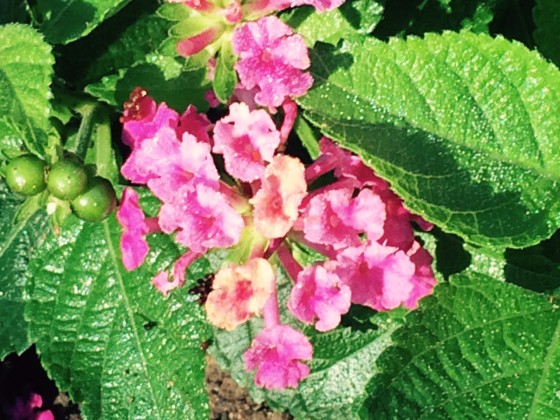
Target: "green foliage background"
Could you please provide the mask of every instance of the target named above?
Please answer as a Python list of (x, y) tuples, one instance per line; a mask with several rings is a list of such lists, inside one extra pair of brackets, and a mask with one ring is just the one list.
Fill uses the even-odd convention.
[[(262, 325), (258, 318), (230, 333), (211, 330), (189, 288), (224, 262), (219, 252), (200, 260), (190, 269), (186, 286), (163, 299), (148, 282), (154, 273), (168, 268), (181, 252), (169, 237), (150, 236), (151, 252), (144, 267), (130, 274), (120, 265), (118, 225), (113, 217), (97, 225), (80, 222), (71, 215), (58, 232), (53, 230), (40, 197), (24, 200), (0, 185), (0, 356), (22, 352), (34, 343), (47, 373), (80, 404), (85, 418), (208, 418), (208, 404), (204, 386), (205, 355), (200, 345), (211, 338), (210, 352), (256, 399), (300, 418), (458, 418), (468, 417), (549, 419), (560, 417), (560, 310), (558, 305), (560, 281), (560, 137), (560, 82), (557, 27), (560, 3), (550, 0), (529, 2), (497, 0), (349, 0), (340, 9), (317, 15), (310, 6), (285, 11), (280, 16), (301, 34), (309, 47), (315, 86), (299, 103), (304, 112), (296, 124), (296, 133), (311, 156), (317, 156), (317, 137), (323, 133), (359, 155), (400, 194), (408, 208), (437, 225), (433, 232), (418, 235), (432, 254), (438, 283), (434, 295), (421, 302), (419, 310), (382, 314), (354, 307), (337, 330), (322, 335), (298, 324), (287, 312), (281, 316), (309, 334), (315, 348), (311, 376), (296, 390), (269, 393), (252, 385), (252, 375), (245, 371), (240, 357)], [(144, 86), (157, 101), (164, 101), (181, 113), (192, 102), (203, 112), (208, 107), (202, 95), (211, 87), (206, 77), (205, 56), (186, 60), (176, 55), (174, 43), (192, 29), (192, 15), (180, 4), (159, 4), (150, 0), (38, 0), (31, 3), (6, 0), (0, 6), (0, 164), (27, 149), (51, 162), (61, 150), (87, 145), (86, 161), (96, 164), (104, 176), (119, 184), (117, 168), (123, 157), (118, 120), (121, 105), (135, 86)], [(224, 102), (235, 86), (232, 51), (222, 50), (213, 87)], [(285, 302), (291, 280), (278, 268), (281, 301)], [(149, 215), (157, 213), (156, 201), (144, 193), (142, 203)], [(301, 249), (298, 255), (304, 265), (315, 257)]]

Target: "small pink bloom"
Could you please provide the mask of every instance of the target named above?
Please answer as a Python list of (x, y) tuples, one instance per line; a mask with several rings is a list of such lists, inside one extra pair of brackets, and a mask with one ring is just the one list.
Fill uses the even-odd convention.
[(209, 322), (218, 327), (231, 331), (254, 316), (261, 313), (274, 287), (274, 272), (269, 262), (261, 258), (253, 258), (243, 265), (224, 268), (217, 273), (213, 282), (213, 290), (208, 296), (205, 306)]
[(123, 133), (122, 138), (124, 143), (134, 149), (145, 139), (154, 137), (161, 127), (170, 127), (174, 129), (178, 123), (178, 114), (164, 103), (159, 104), (156, 109), (156, 102), (149, 96), (147, 96), (147, 91), (137, 88), (130, 95), (131, 101), (124, 104), (125, 110), (121, 119), (123, 123)]
[(270, 16), (262, 18), (255, 22), (249, 22), (236, 29), (232, 38), (234, 52), (240, 57), (235, 67), (242, 83), (248, 90), (258, 86), (260, 90), (255, 97), (256, 102), (263, 106), (276, 107), (281, 105), (286, 97), (298, 97), (304, 95), (314, 83), (310, 74), (302, 72), (309, 67), (310, 63), (306, 46), (302, 37), (293, 33), (292, 29), (278, 18)]
[(289, 310), (301, 321), (307, 323), (313, 323), (316, 319), (318, 320), (315, 326), (318, 331), (327, 331), (335, 328), (340, 323), (341, 315), (349, 311), (351, 300), (351, 292), (349, 287), (341, 283), (340, 279), (336, 273), (328, 268), (329, 264), (323, 265), (316, 265), (308, 267), (299, 273), (295, 286), (292, 289), (288, 303)]
[(431, 266), (433, 260), (430, 254), (416, 241), (407, 253), (410, 257), (411, 262), (415, 265), (415, 272), (412, 278), (413, 285), (413, 289), (408, 299), (404, 302), (404, 306), (410, 309), (414, 309), (418, 307), (418, 301), (424, 297), (432, 294), (437, 282), (434, 276)]
[(210, 185), (201, 181), (187, 184), (177, 191), (172, 199), (162, 205), (159, 215), (160, 226), (165, 233), (170, 233), (179, 230), (175, 240), (196, 252), (202, 252), (215, 247), (230, 247), (239, 242), (244, 224), (243, 219), (239, 213), (231, 207), (225, 196)]
[(136, 144), (131, 154), (121, 168), (122, 175), (133, 183), (141, 184), (145, 184), (151, 179), (160, 177), (162, 170), (170, 165), (177, 166), (180, 154), (180, 143), (177, 139), (175, 129), (165, 125), (161, 125), (156, 132), (152, 133), (152, 137), (143, 139), (143, 141)]
[(244, 354), (245, 367), (247, 371), (257, 370), (255, 378), (256, 385), (271, 389), (284, 389), (288, 387), (297, 388), (299, 382), (309, 376), (309, 367), (300, 361), (311, 359), (313, 350), (311, 344), (305, 335), (289, 326), (285, 325), (277, 325), (262, 330), (253, 341), (252, 345)]
[(343, 283), (347, 284), (352, 292), (352, 302), (370, 307), (379, 311), (387, 311), (395, 308), (407, 302), (411, 295), (414, 287), (413, 278), (415, 271), (415, 266), (404, 252), (390, 247), (385, 247), (375, 242), (372, 242), (365, 246), (353, 248), (348, 248), (340, 254), (338, 260), (339, 264), (336, 271)]
[(338, 189), (328, 190), (313, 197), (304, 209), (303, 218), (303, 229), (306, 239), (312, 242), (332, 246), (337, 249), (349, 246), (357, 246), (361, 244), (360, 233), (367, 233), (368, 239), (375, 240), (383, 234), (383, 223), (385, 219), (385, 207), (380, 198), (368, 189), (362, 190), (357, 197), (353, 197), (353, 188), (342, 188)]
[(254, 208), (254, 221), (256, 229), (264, 236), (270, 239), (284, 237), (292, 227), (298, 216), (298, 209), (306, 193), (307, 186), (304, 177), (304, 165), (296, 158), (283, 155), (277, 155), (266, 169), (261, 188), (250, 201)]
[(270, 162), (280, 142), (280, 135), (268, 113), (262, 109), (250, 111), (245, 103), (235, 103), (230, 106), (230, 114), (217, 122), (214, 131), (214, 152), (223, 154), (226, 168), (229, 174), (243, 181), (250, 182), (261, 178), (265, 171), (265, 162)]
[(149, 247), (144, 237), (150, 233), (158, 230), (156, 221), (150, 219), (146, 220), (143, 212), (140, 207), (138, 195), (134, 189), (126, 187), (123, 192), (120, 206), (117, 212), (117, 219), (123, 228), (123, 232), (120, 245), (123, 264), (128, 271), (132, 271), (141, 265), (144, 261), (149, 251)]
[(198, 141), (195, 137), (188, 132), (186, 123), (182, 135), (182, 141), (178, 141), (176, 130), (166, 126), (162, 126), (153, 138), (145, 139), (134, 148), (130, 156), (120, 169), (124, 177), (135, 183), (142, 184), (147, 184), (154, 194), (163, 201), (170, 201), (180, 187), (188, 183), (194, 178), (202, 179), (209, 184), (218, 185), (219, 176), (210, 153), (210, 147), (208, 143)]
[[(182, 187), (196, 180), (201, 181), (214, 188), (218, 188), (219, 184), (219, 176), (210, 152), (210, 144), (198, 141), (195, 137), (187, 132), (184, 132), (182, 143), (176, 142), (174, 147), (170, 148), (169, 152), (176, 150), (176, 154), (168, 154), (167, 161), (164, 157), (158, 161), (159, 165), (154, 165), (157, 169), (154, 173), (155, 176), (148, 180), (147, 183), (151, 191), (160, 199), (165, 202), (173, 201), (177, 193)], [(144, 156), (149, 161), (149, 155)], [(156, 150), (153, 155), (156, 156)]]
[(164, 297), (167, 297), (170, 291), (183, 285), (185, 281), (185, 271), (195, 260), (201, 256), (201, 254), (189, 251), (178, 259), (174, 264), (172, 276), (173, 280), (169, 282), (169, 277), (167, 272), (163, 271), (154, 276), (152, 280), (152, 283), (156, 289), (162, 293)]

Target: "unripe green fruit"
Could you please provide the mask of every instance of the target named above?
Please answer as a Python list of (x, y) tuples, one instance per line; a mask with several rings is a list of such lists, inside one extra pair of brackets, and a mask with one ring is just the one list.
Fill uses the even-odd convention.
[(31, 154), (27, 154), (18, 157), (10, 161), (6, 168), (6, 181), (9, 188), (14, 192), (29, 196), (37, 194), (43, 191), (46, 188), (45, 177), (46, 162)]
[(87, 184), (87, 174), (82, 164), (72, 160), (65, 160), (55, 163), (51, 168), (47, 180), (47, 186), (52, 195), (60, 199), (70, 201), (72, 200), (85, 191)]
[(104, 178), (98, 177), (94, 177), (90, 182), (86, 191), (74, 199), (71, 204), (74, 212), (78, 217), (85, 221), (96, 222), (103, 220), (112, 212), (116, 205), (116, 194), (110, 182)]

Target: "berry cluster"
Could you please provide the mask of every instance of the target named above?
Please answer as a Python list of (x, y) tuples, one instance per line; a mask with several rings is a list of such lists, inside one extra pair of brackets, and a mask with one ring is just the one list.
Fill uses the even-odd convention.
[(32, 154), (23, 154), (11, 160), (7, 165), (4, 172), (7, 185), (13, 192), (28, 196), (33, 196), (47, 191), (57, 199), (69, 202), (74, 213), (83, 220), (94, 222), (100, 221), (106, 218), (116, 206), (116, 194), (110, 182), (103, 178), (88, 173), (88, 169), (78, 159), (73, 157), (59, 161), (50, 166), (43, 160)]

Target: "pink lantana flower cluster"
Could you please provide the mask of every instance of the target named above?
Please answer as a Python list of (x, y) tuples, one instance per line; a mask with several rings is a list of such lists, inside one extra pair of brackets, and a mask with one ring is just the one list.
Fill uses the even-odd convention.
[[(273, 108), (281, 106), (286, 99), (304, 95), (311, 87), (313, 83), (312, 76), (306, 71), (310, 65), (305, 40), (277, 17), (267, 15), (295, 6), (312, 5), (320, 12), (331, 10), (341, 5), (345, 0), (259, 0), (239, 1), (179, 0), (167, 0), (173, 3), (183, 3), (191, 12), (188, 23), (183, 23), (184, 27), (203, 27), (202, 32), (197, 32), (178, 42), (177, 50), (181, 56), (189, 57), (207, 50), (209, 58), (208, 65), (209, 69), (208, 76), (211, 81), (214, 77), (215, 55), (224, 45), (231, 43), (231, 49), (238, 59), (235, 69), (239, 77), (239, 81), (236, 92), (238, 98), (250, 92), (254, 102), (259, 105)], [(211, 91), (206, 96), (212, 107), (219, 103)]]
[[(280, 321), (275, 269), (269, 260), (279, 261), (294, 282), (286, 308), (301, 322), (314, 325), (318, 331), (327, 331), (336, 327), (353, 302), (380, 311), (386, 311), (402, 306), (413, 309), (421, 298), (432, 293), (435, 281), (431, 268), (431, 257), (415, 239), (411, 221), (428, 230), (430, 225), (407, 211), (386, 182), (381, 179), (356, 156), (340, 148), (326, 137), (320, 141), (321, 157), (306, 167), (298, 158), (283, 153), (284, 145), (296, 117), (297, 108), (293, 102), (283, 101), (284, 119), (278, 128), (268, 111), (240, 102), (231, 103), (228, 113), (214, 123), (190, 105), (181, 115), (163, 103), (157, 104), (144, 90), (136, 88), (123, 114), (123, 141), (132, 149), (120, 172), (133, 184), (146, 186), (161, 203), (158, 214), (149, 218), (142, 211), (136, 191), (131, 186), (124, 189), (117, 217), (123, 228), (121, 247), (123, 265), (131, 271), (142, 265), (149, 252), (146, 235), (161, 233), (170, 235), (187, 250), (169, 270), (155, 275), (151, 283), (164, 297), (184, 283), (186, 270), (197, 259), (213, 249), (230, 249), (226, 264), (217, 272), (205, 305), (208, 320), (218, 328), (232, 330), (256, 316), (263, 316), (265, 326), (244, 355), (246, 369), (256, 371), (255, 380), (258, 385), (270, 388), (296, 387), (310, 372), (305, 362), (312, 358), (312, 345), (302, 333)], [(303, 268), (294, 257), (290, 248), (297, 242), (322, 254), (326, 260)], [(334, 176), (336, 182), (312, 190), (309, 186), (326, 173)]]

